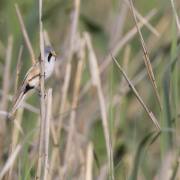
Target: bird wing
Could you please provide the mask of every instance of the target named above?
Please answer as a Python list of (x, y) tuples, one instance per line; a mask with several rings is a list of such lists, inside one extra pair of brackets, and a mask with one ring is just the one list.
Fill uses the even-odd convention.
[(20, 90), (23, 91), (24, 91), (25, 88), (28, 83), (29, 85), (29, 81), (30, 82), (35, 78), (40, 75), (40, 69), (39, 62), (38, 62), (32, 66), (28, 71), (26, 74), (21, 86)]
[(16, 98), (12, 107), (12, 109), (10, 113), (9, 112), (10, 116), (13, 116), (14, 114), (21, 104), (21, 103), (23, 100), (25, 96), (24, 92), (22, 91), (21, 91)]
[(28, 71), (26, 74), (24, 79), (19, 89), (17, 94), (15, 95), (14, 102), (12, 108), (11, 114), (13, 115), (19, 107), (25, 96), (26, 92), (25, 92), (27, 85), (30, 85), (30, 82), (34, 80), (35, 78), (39, 78), (40, 74), (40, 71), (39, 62), (38, 62), (32, 66)]

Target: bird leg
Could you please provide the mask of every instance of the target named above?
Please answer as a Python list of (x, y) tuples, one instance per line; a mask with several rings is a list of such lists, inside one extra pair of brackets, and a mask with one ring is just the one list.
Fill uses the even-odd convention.
[[(40, 98), (41, 96), (41, 92), (40, 87), (38, 87), (34, 89), (37, 91), (37, 92)], [(45, 99), (47, 95), (45, 91), (44, 95), (44, 99)]]

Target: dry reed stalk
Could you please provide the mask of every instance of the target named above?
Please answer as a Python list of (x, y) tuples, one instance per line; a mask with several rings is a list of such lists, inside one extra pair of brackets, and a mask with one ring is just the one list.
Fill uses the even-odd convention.
[[(172, 17), (168, 15), (170, 14), (165, 14), (165, 15), (161, 17), (161, 19), (157, 22), (155, 26), (154, 26), (160, 34), (160, 37), (158, 38), (152, 35), (149, 36), (146, 41), (146, 47), (148, 47), (149, 51), (153, 52), (157, 52), (161, 53), (163, 51), (159, 51), (162, 47), (163, 46), (161, 40), (165, 41), (164, 43), (166, 44), (167, 42), (163, 37), (166, 33), (171, 25)], [(142, 53), (140, 50), (137, 54), (139, 55), (137, 56), (136, 54), (135, 59), (139, 59), (142, 58)], [(151, 53), (152, 55), (150, 56), (153, 56), (153, 54)], [(164, 39), (161, 39), (162, 38)]]
[(138, 25), (137, 20), (135, 13), (134, 7), (132, 1), (133, 0), (129, 0), (131, 13), (132, 13), (134, 21), (135, 21), (135, 23), (139, 36), (140, 40), (144, 55), (144, 62), (147, 70), (148, 76), (151, 82), (156, 98), (158, 103), (159, 103), (160, 109), (162, 109), (162, 107), (160, 97), (159, 95), (157, 86), (155, 78), (151, 64), (149, 57), (149, 55), (146, 47), (145, 42), (142, 35), (141, 31)]
[(8, 101), (7, 103), (7, 98), (9, 90), (10, 74), (10, 68), (12, 56), (13, 41), (13, 37), (11, 36), (10, 36), (8, 38), (8, 44), (6, 52), (5, 65), (3, 77), (2, 94), (1, 104), (0, 106), (2, 110), (6, 110), (7, 109)]
[[(56, 146), (58, 142), (58, 140), (57, 139), (55, 126), (52, 122), (50, 126), (50, 131), (52, 136), (53, 142)], [(47, 31), (45, 29), (43, 33), (44, 37), (44, 41), (46, 46), (51, 46), (50, 39)], [(59, 99), (60, 98), (56, 97), (60, 95), (58, 93), (57, 96), (54, 97), (53, 102), (55, 108), (57, 106), (56, 102), (57, 103)], [(51, 172), (51, 167), (49, 171)], [(55, 149), (57, 149), (56, 147)], [(49, 176), (48, 178), (50, 178)], [(52, 113), (53, 115), (53, 112)]]
[(85, 180), (92, 180), (93, 174), (92, 176), (93, 162), (93, 147), (92, 143), (89, 143), (87, 148), (86, 163), (86, 174), (85, 178), (86, 176)]
[[(67, 54), (67, 64), (66, 68), (65, 79), (63, 89), (62, 91), (64, 95), (64, 98), (62, 95), (62, 102), (60, 108), (60, 114), (62, 114), (64, 112), (65, 104), (67, 96), (67, 92), (69, 85), (70, 81), (71, 67), (71, 62), (74, 51), (75, 43), (76, 38), (77, 30), (79, 15), (80, 4), (80, 0), (75, 0), (74, 3), (74, 8), (71, 14), (72, 15), (70, 31), (70, 36), (69, 43), (66, 54)], [(59, 131), (58, 129), (58, 133), (60, 133)], [(61, 122), (61, 119), (60, 120)]]
[[(19, 137), (19, 132), (23, 133), (21, 126), (22, 117), (23, 113), (23, 109), (20, 109), (17, 111), (16, 118), (13, 120), (14, 124), (12, 132), (11, 143), (9, 151), (10, 157), (13, 154), (17, 146)], [(13, 176), (12, 174), (13, 170), (13, 165), (9, 168), (8, 177), (7, 179), (11, 180)]]
[[(123, 38), (117, 41), (117, 42), (111, 50), (112, 52), (112, 54), (117, 55), (123, 48), (137, 33), (137, 29), (138, 28), (134, 27), (127, 33), (126, 34)], [(103, 62), (100, 66), (100, 74), (102, 74), (107, 68), (111, 62), (111, 57), (109, 53), (108, 54), (103, 61)], [(91, 83), (88, 81), (85, 85), (81, 92), (81, 93), (80, 97), (82, 98), (84, 96), (91, 86)], [(156, 15), (156, 11), (154, 10), (150, 11), (145, 18), (148, 21), (153, 17)], [(142, 28), (144, 25), (143, 21), (138, 23), (139, 28)]]
[(104, 165), (102, 165), (100, 170), (99, 177), (98, 175), (97, 180), (108, 180), (108, 175), (107, 171), (108, 173), (108, 168), (106, 164)]
[(9, 113), (6, 111), (1, 111), (0, 109), (0, 115), (5, 116), (3, 117), (7, 117)]
[(171, 4), (173, 11), (176, 22), (176, 24), (180, 35), (180, 21), (176, 10), (174, 0), (171, 0)]
[[(80, 119), (80, 123), (83, 124), (81, 123), (85, 124), (86, 133), (87, 135), (88, 130), (86, 129), (90, 129), (87, 127), (92, 125), (90, 124), (93, 124), (93, 120), (99, 118), (98, 115), (97, 111), (98, 111), (96, 99), (94, 99), (89, 102), (88, 105), (88, 111), (87, 108), (81, 107), (81, 115), (80, 113), (78, 119)], [(121, 79), (120, 86), (117, 87), (117, 93), (113, 98), (112, 103), (110, 105), (114, 107), (117, 107), (117, 103), (119, 105), (120, 100), (121, 102), (121, 97), (126, 95), (130, 90), (130, 89), (127, 83), (123, 85), (121, 84), (122, 80)], [(146, 69), (144, 69), (134, 77), (131, 82), (136, 86), (138, 84), (147, 76)], [(157, 60), (153, 62), (153, 68), (159, 67), (158, 66), (161, 61), (162, 60)], [(84, 123), (83, 119), (86, 119)], [(123, 64), (123, 69), (124, 67), (124, 62)], [(109, 103), (107, 106), (109, 107)], [(104, 87), (103, 87), (104, 89), (106, 88)], [(116, 125), (115, 127), (117, 127)], [(114, 132), (113, 134), (115, 134)], [(132, 65), (132, 62), (131, 63)]]
[[(143, 22), (148, 29), (156, 36), (159, 37), (160, 35), (158, 31), (143, 17), (135, 8), (134, 11), (134, 12), (137, 17), (139, 20), (139, 21)], [(130, 5), (127, 0), (124, 0), (124, 1), (130, 8)]]
[[(116, 105), (120, 102), (119, 101), (118, 99), (122, 97), (123, 96), (124, 96), (131, 90), (128, 84), (126, 82), (126, 84), (119, 88), (121, 88), (120, 94), (115, 95), (113, 98), (113, 106), (118, 106)], [(141, 71), (133, 78), (132, 79), (131, 81), (134, 86), (138, 85), (143, 79), (147, 77), (147, 73), (146, 68)], [(159, 61), (155, 61), (152, 65), (154, 69), (160, 64), (161, 60), (157, 60)], [(127, 71), (124, 69), (123, 67), (124, 71)]]
[(117, 15), (116, 16), (116, 17), (110, 27), (111, 27), (110, 32), (110, 37), (109, 48), (110, 50), (113, 46), (114, 48), (115, 43), (117, 43), (117, 39), (118, 40), (122, 37), (123, 31), (125, 24), (128, 11), (128, 9), (127, 5), (120, 0), (119, 2), (120, 10), (119, 10)]
[[(85, 124), (86, 134), (87, 132), (87, 126), (89, 126), (94, 122), (92, 121), (98, 118), (97, 110), (99, 109), (96, 106), (96, 99), (94, 99), (89, 102), (88, 105), (88, 111), (87, 108), (82, 107), (81, 114), (78, 116), (81, 116), (77, 119), (80, 119), (81, 122), (79, 123), (83, 124), (81, 123)], [(118, 103), (119, 105), (119, 99), (121, 102), (121, 97), (126, 95), (130, 90), (130, 89), (127, 83), (123, 85), (122, 84), (123, 88), (122, 88), (120, 83), (120, 86), (118, 86), (117, 90), (118, 92), (113, 98), (111, 106), (112, 106), (116, 107)], [(139, 82), (143, 80), (147, 75), (146, 70), (144, 69), (134, 77), (131, 82), (135, 85), (139, 84)], [(153, 68), (155, 68), (159, 65), (160, 61), (158, 60), (159, 61), (154, 61), (152, 65), (153, 65)], [(86, 123), (82, 122), (84, 118), (85, 119), (86, 119)], [(86, 116), (87, 117), (89, 118), (87, 120)], [(92, 123), (87, 123), (87, 122), (91, 122)], [(109, 107), (109, 103), (107, 106)], [(137, 65), (141, 66), (140, 64)], [(131, 63), (132, 64), (133, 60)], [(104, 86), (103, 88), (105, 88)], [(117, 127), (116, 125), (115, 127)], [(124, 69), (124, 66), (123, 67)], [(124, 90), (121, 90), (122, 89)]]
[(78, 140), (77, 144), (78, 142), (78, 148), (79, 162), (80, 165), (79, 170), (79, 174), (78, 179), (85, 179), (86, 175), (86, 155), (84, 151), (84, 148), (81, 147), (82, 143), (81, 138), (80, 140), (78, 136), (77, 138)]
[[(60, 159), (59, 154), (59, 146), (58, 148), (57, 144), (55, 144), (52, 149), (52, 152), (50, 157), (49, 170), (48, 180), (54, 179), (53, 178), (54, 173), (55, 175), (54, 171), (56, 166), (56, 169), (60, 168), (59, 164), (60, 160), (59, 157)], [(52, 134), (52, 123), (50, 128), (51, 132)], [(55, 136), (57, 135), (55, 134), (54, 134)], [(60, 176), (60, 171), (59, 174)]]
[[(23, 109), (20, 109), (17, 111), (16, 118), (13, 120), (14, 124), (12, 132), (11, 143), (9, 150), (9, 154), (11, 155), (14, 151), (16, 147), (17, 143), (18, 145), (19, 132), (23, 133), (21, 126), (22, 117), (23, 113)], [(21, 68), (21, 61), (23, 49), (23, 46), (21, 46), (19, 51), (17, 63), (16, 70), (16, 75), (14, 94), (16, 94), (17, 93), (19, 77), (20, 72)], [(9, 170), (7, 177), (7, 179), (11, 180), (12, 178), (13, 166), (11, 166), (11, 168)]]
[[(135, 86), (144, 79), (147, 75), (146, 67), (144, 68), (139, 72), (140, 67), (143, 65), (138, 63), (138, 67), (137, 65), (137, 60), (138, 62), (140, 58), (141, 60), (142, 54), (141, 52), (138, 52), (133, 59), (135, 59), (131, 62), (131, 66), (134, 67), (136, 67), (137, 66), (134, 71), (132, 72), (131, 70), (131, 74), (138, 72), (138, 74), (133, 77), (131, 81), (133, 84)], [(156, 26), (155, 28), (160, 32), (161, 36), (162, 36), (169, 26), (169, 24), (170, 18), (167, 16), (163, 16), (159, 21)], [(148, 48), (152, 50), (150, 51), (157, 51), (157, 49), (159, 49), (159, 42), (160, 42), (159, 38), (155, 37), (152, 35), (148, 38), (147, 43), (147, 47), (150, 47)], [(152, 62), (152, 66), (154, 70), (155, 69), (159, 66), (162, 59), (159, 59), (159, 58)], [(128, 91), (129, 93), (129, 88), (127, 84), (124, 88), (124, 96)], [(161, 52), (158, 50), (158, 51), (160, 54)], [(142, 63), (144, 63), (143, 61)]]
[(101, 81), (100, 78), (100, 74), (98, 65), (96, 56), (94, 51), (92, 45), (90, 37), (88, 33), (85, 34), (86, 43), (88, 50), (88, 56), (90, 71), (91, 76), (92, 80), (92, 84), (97, 88), (97, 91), (99, 102), (101, 112), (102, 122), (104, 133), (106, 145), (107, 154), (108, 156), (109, 174), (112, 180), (114, 179), (114, 175), (113, 158), (113, 152), (112, 147), (109, 130), (108, 123), (107, 113), (106, 108), (106, 104), (102, 89)]
[[(153, 58), (151, 64), (152, 62), (153, 69), (158, 66), (154, 63), (154, 59), (157, 59), (154, 57), (157, 57), (162, 53), (160, 45), (161, 43), (160, 39), (164, 34), (167, 29), (168, 29), (170, 21), (170, 17), (166, 16), (163, 16), (156, 25), (155, 27), (161, 35), (159, 38), (155, 37), (154, 35), (150, 35), (146, 41), (146, 45), (151, 52)], [(134, 56), (133, 60), (134, 59), (131, 63), (131, 67), (136, 67), (132, 69), (131, 74), (136, 73), (138, 72), (139, 76), (141, 76), (139, 72), (139, 71), (144, 65), (144, 61), (141, 62), (141, 63), (137, 63), (137, 61), (139, 62), (140, 59), (142, 59), (142, 51), (140, 51)], [(144, 68), (143, 69), (143, 73), (144, 75), (144, 71), (147, 75), (146, 67)], [(154, 55), (156, 56), (153, 56), (152, 52), (154, 52)], [(138, 64), (138, 66), (136, 65)], [(138, 75), (137, 76), (138, 78)]]
[[(66, 162), (64, 170), (65, 173), (69, 173), (68, 172), (72, 159), (72, 155), (74, 155), (76, 154), (73, 154), (74, 150), (73, 148), (72, 150), (72, 145), (74, 140), (73, 139), (76, 135), (76, 128), (75, 124), (76, 114), (76, 109), (78, 104), (78, 100), (79, 96), (80, 86), (83, 70), (84, 58), (85, 58), (84, 41), (82, 40), (81, 42), (80, 40), (81, 46), (79, 50), (79, 57), (78, 61), (76, 74), (74, 82), (73, 93), (72, 102), (71, 106), (72, 110), (70, 114), (69, 127), (68, 133), (66, 146), (65, 149), (65, 157), (64, 162)], [(74, 146), (76, 146), (75, 143)]]
[[(66, 67), (66, 70), (64, 82), (62, 89), (62, 95), (60, 107), (60, 111), (59, 109), (60, 114), (64, 114), (62, 113), (66, 110), (65, 109), (67, 98), (68, 89), (71, 75), (71, 63), (68, 63)], [(58, 166), (57, 164), (59, 159), (59, 149), (56, 147), (55, 147), (54, 147), (52, 151), (50, 167), (50, 176), (54, 175), (53, 174), (53, 172), (54, 168)], [(59, 119), (59, 121), (58, 126), (56, 131), (55, 129), (55, 133), (51, 129), (51, 131), (53, 135), (53, 139), (55, 146), (56, 146), (59, 144), (59, 143), (61, 132), (63, 117), (64, 116), (60, 116)], [(52, 179), (51, 177), (50, 179)]]
[(48, 162), (49, 155), (48, 157), (49, 153), (48, 154), (49, 146), (49, 139), (50, 123), (51, 116), (52, 106), (52, 89), (49, 89), (47, 93), (47, 103), (46, 116), (44, 130), (45, 128), (44, 137), (45, 135), (44, 144), (45, 147), (44, 150), (45, 155), (44, 160), (44, 173), (43, 180), (47, 180), (48, 178), (48, 173), (49, 169)]
[(172, 171), (173, 173), (172, 169), (174, 160), (174, 153), (173, 151), (169, 151), (169, 153), (168, 151), (162, 160), (161, 165), (157, 172), (157, 176), (156, 174), (155, 177), (152, 179), (157, 180), (169, 180), (178, 179), (176, 180), (180, 179), (178, 177), (176, 178), (171, 179), (172, 175)]
[(22, 105), (23, 108), (28, 110), (33, 113), (38, 114), (39, 114), (39, 109), (32, 105), (26, 102), (23, 102)]
[[(21, 107), (22, 107), (34, 113), (39, 114), (39, 109), (26, 102), (23, 102)], [(10, 94), (8, 94), (8, 97), (7, 95), (6, 100), (11, 101), (13, 101), (13, 96)], [(0, 88), (0, 95), (3, 95), (3, 92)]]
[(20, 72), (22, 64), (22, 58), (23, 46), (21, 46), (19, 50), (18, 58), (17, 62), (16, 71), (16, 77), (14, 89), (14, 94), (18, 93), (17, 92), (19, 79)]
[[(140, 83), (146, 76), (147, 78), (147, 72), (145, 67), (144, 69), (142, 69), (133, 79), (132, 77), (132, 81), (135, 87), (138, 83)], [(161, 59), (157, 59), (156, 61), (152, 63), (153, 70), (154, 69), (155, 69), (160, 65), (161, 61)]]
[(39, 143), (38, 161), (38, 165), (36, 175), (36, 179), (41, 179), (42, 173), (42, 165), (44, 161), (43, 161), (45, 156), (44, 151), (44, 145), (43, 147), (45, 133), (44, 130), (46, 115), (45, 97), (45, 93), (44, 74), (44, 43), (43, 32), (42, 15), (42, 0), (39, 0), (39, 17), (40, 35), (40, 49), (41, 53), (40, 66), (41, 73), (40, 80), (40, 89), (41, 93), (40, 104), (41, 104), (40, 111), (40, 126)]
[[(64, 82), (62, 90), (62, 97), (59, 111), (60, 113), (58, 114), (62, 114), (64, 113), (67, 99), (67, 95), (70, 81), (71, 73), (71, 62), (74, 51), (74, 48), (77, 30), (78, 22), (79, 18), (80, 0), (75, 0), (74, 2), (74, 6), (71, 15), (71, 23), (69, 36), (69, 41), (66, 53), (67, 60), (67, 64), (66, 66)], [(50, 176), (51, 176), (55, 166), (56, 166), (57, 160), (59, 158), (58, 154), (59, 152), (58, 148), (54, 147), (53, 150), (51, 157), (50, 170)], [(60, 116), (58, 126), (56, 131), (56, 135), (52, 136), (54, 137), (55, 145), (56, 145), (59, 143), (61, 131), (62, 124), (63, 118), (64, 117)], [(59, 169), (59, 173), (61, 177), (61, 175), (60, 168)], [(53, 129), (52, 127), (51, 129)], [(54, 135), (54, 132), (53, 133)], [(50, 178), (51, 180), (51, 177)]]
[(35, 64), (36, 63), (35, 59), (35, 55), (33, 49), (29, 38), (25, 27), (21, 13), (19, 9), (18, 4), (15, 4), (16, 13), (19, 21), (22, 33), (27, 47), (31, 57), (32, 64)]
[(69, 36), (69, 41), (66, 53), (68, 63), (69, 62), (73, 59), (72, 58), (74, 50), (75, 41), (76, 39), (77, 29), (79, 17), (80, 1), (81, 0), (74, 0), (74, 5), (73, 9), (71, 13), (71, 23), (70, 32), (68, 38)]
[(119, 69), (122, 74), (126, 80), (130, 87), (133, 92), (140, 103), (146, 112), (150, 119), (151, 121), (152, 119), (152, 121), (158, 130), (161, 130), (160, 126), (156, 118), (152, 112), (152, 110), (151, 112), (143, 101), (139, 94), (132, 83), (129, 79), (124, 71), (120, 65), (117, 61), (113, 55), (112, 57), (113, 61), (115, 62)]
[[(7, 99), (9, 91), (10, 85), (10, 68), (12, 57), (13, 39), (12, 35), (11, 37), (10, 35), (8, 38), (8, 43), (6, 52), (5, 65), (3, 74), (2, 91), (2, 97), (0, 105), (0, 109), (3, 111), (7, 111), (8, 106), (8, 102)], [(1, 118), (2, 122), (1, 120), (0, 133), (0, 161), (1, 159), (4, 147), (4, 136), (6, 132), (6, 123), (5, 121), (6, 117)]]
[(14, 151), (10, 156), (6, 162), (6, 163), (0, 173), (0, 179), (4, 179), (3, 178), (7, 172), (13, 165), (16, 159), (16, 158), (20, 151), (22, 147), (22, 145), (20, 144), (18, 145), (17, 145), (15, 150)]
[(160, 33), (146, 20), (135, 8), (135, 13), (137, 17), (139, 20), (140, 21), (144, 23), (145, 25), (150, 31), (151, 32), (157, 37), (161, 36), (160, 35)]
[[(130, 31), (123, 36), (123, 38), (118, 41), (117, 42), (115, 46), (111, 49), (111, 52), (115, 55), (117, 55), (127, 43), (131, 40), (132, 40), (132, 39), (138, 32), (136, 27), (133, 27)], [(104, 72), (107, 67), (108, 67), (111, 62), (111, 57), (109, 53), (108, 53), (101, 66), (100, 67), (100, 73)], [(156, 10), (152, 10), (144, 17), (146, 20), (146, 22), (150, 21), (157, 13), (157, 11)], [(146, 24), (143, 22), (139, 22), (138, 25), (140, 29)]]
[[(86, 118), (86, 125), (87, 123), (88, 125), (87, 121), (90, 120), (92, 125), (93, 121), (92, 123), (93, 120), (98, 118), (97, 109), (95, 99), (88, 104), (88, 106), (90, 110), (87, 111), (87, 108), (83, 108), (81, 111), (81, 113), (85, 114), (85, 116), (81, 115), (80, 115), (79, 119), (83, 119)], [(113, 98), (111, 105), (112, 106), (116, 107), (119, 102), (121, 101), (121, 97), (124, 96), (131, 90), (128, 84), (127, 83), (121, 86), (121, 84), (122, 80), (121, 79), (120, 85), (117, 89), (118, 92), (117, 93)], [(146, 69), (144, 69), (139, 73), (133, 78), (132, 79), (131, 81), (135, 87), (137, 85), (147, 76)], [(161, 61), (162, 60), (158, 60), (158, 61), (153, 62), (153, 68), (157, 68)], [(86, 116), (87, 117), (89, 118), (87, 120)], [(124, 69), (124, 65), (123, 63), (123, 67)], [(109, 107), (109, 103), (107, 106)], [(87, 127), (85, 128), (87, 129)], [(87, 132), (87, 130), (85, 131)]]
[[(72, 67), (70, 63), (68, 63), (66, 67), (66, 73), (63, 86), (62, 89), (62, 96), (60, 108), (59, 111), (61, 115), (65, 110), (66, 105), (67, 97), (68, 90), (71, 76), (71, 73)], [(59, 119), (59, 121), (57, 129), (57, 136), (58, 138), (56, 143), (58, 144), (61, 132), (62, 124), (63, 116), (60, 116)]]

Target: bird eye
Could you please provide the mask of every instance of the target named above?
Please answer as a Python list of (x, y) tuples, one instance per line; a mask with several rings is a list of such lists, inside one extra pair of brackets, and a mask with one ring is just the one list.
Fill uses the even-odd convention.
[(50, 52), (48, 56), (48, 61), (49, 63), (52, 56), (52, 53)]

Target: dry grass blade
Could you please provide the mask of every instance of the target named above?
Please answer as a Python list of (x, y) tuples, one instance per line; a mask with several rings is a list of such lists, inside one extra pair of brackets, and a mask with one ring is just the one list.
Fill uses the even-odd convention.
[[(127, 83), (123, 76), (122, 77), (118, 86), (118, 88), (120, 91), (118, 94), (113, 97), (113, 106), (116, 107), (117, 107), (117, 104), (120, 104), (120, 106), (122, 105), (124, 101), (123, 100), (124, 95), (126, 92), (127, 91), (125, 87), (127, 86)], [(122, 66), (125, 71), (128, 72), (129, 68), (129, 64), (131, 52), (131, 48), (130, 45), (127, 45), (125, 48), (123, 58), (123, 64)], [(115, 118), (114, 125), (115, 123), (115, 127), (120, 127), (119, 114), (117, 114)], [(115, 136), (115, 138), (119, 138), (120, 137)], [(116, 134), (115, 132), (114, 134)], [(116, 143), (116, 139), (115, 140)]]
[(49, 89), (47, 95), (47, 104), (46, 117), (44, 129), (45, 129), (45, 133), (44, 137), (45, 135), (44, 139), (45, 138), (44, 142), (45, 146), (45, 150), (44, 154), (45, 152), (44, 168), (44, 180), (47, 180), (48, 178), (48, 168), (49, 170), (48, 163), (48, 156), (49, 152), (48, 154), (49, 146), (49, 139), (50, 123), (51, 116), (52, 104), (52, 89)]
[(19, 78), (22, 62), (21, 64), (22, 60), (21, 62), (22, 58), (23, 46), (21, 46), (19, 51), (17, 63), (16, 70), (16, 77), (15, 86), (14, 89), (15, 87), (14, 93), (15, 91), (14, 95), (15, 94), (17, 93), (18, 85)]
[[(17, 116), (19, 118), (16, 120), (16, 119), (14, 119), (14, 125), (16, 127), (17, 131), (21, 132), (21, 134), (24, 134), (22, 126), (21, 126), (21, 118), (22, 118), (22, 113), (24, 112), (22, 111), (19, 113), (19, 116)], [(16, 139), (17, 142), (17, 139), (18, 139), (18, 135), (15, 134), (15, 136), (13, 137), (14, 138)], [(17, 120), (18, 120), (18, 121)]]
[[(129, 32), (124, 35), (122, 39), (118, 40), (117, 42), (111, 50), (114, 55), (117, 55), (130, 40), (135, 36), (137, 32), (137, 28), (135, 27), (133, 27)], [(110, 66), (109, 65), (111, 62), (111, 57), (108, 52), (108, 55), (106, 57), (103, 61), (103, 62), (100, 67), (100, 73), (101, 75), (104, 71), (105, 73), (106, 68)], [(83, 97), (89, 89), (91, 84), (90, 84), (89, 80), (88, 82), (84, 87), (81, 93), (81, 97)], [(147, 22), (148, 21), (154, 16), (155, 16), (156, 12), (157, 11), (153, 10), (150, 13), (149, 12), (145, 18)], [(142, 28), (144, 25), (143, 21), (138, 23), (139, 28)]]
[[(5, 65), (3, 74), (2, 91), (2, 98), (0, 104), (0, 109), (3, 111), (7, 111), (8, 105), (8, 95), (10, 87), (10, 79), (11, 79), (10, 75), (10, 71), (12, 56), (13, 41), (13, 37), (11, 36), (9, 36), (8, 39), (8, 45), (6, 51)], [(2, 156), (4, 145), (5, 136), (6, 130), (6, 126), (5, 117), (4, 117), (2, 118), (1, 118), (0, 133), (0, 161)]]
[(105, 139), (106, 144), (106, 148), (108, 156), (108, 160), (109, 170), (110, 176), (112, 180), (114, 179), (113, 154), (112, 146), (110, 136), (108, 124), (108, 120), (107, 116), (106, 105), (105, 99), (103, 94), (101, 82), (100, 78), (100, 74), (98, 65), (96, 56), (94, 51), (92, 45), (90, 37), (88, 33), (85, 33), (85, 37), (88, 50), (89, 62), (90, 70), (92, 81), (95, 86), (97, 89), (101, 113), (103, 127)]
[[(158, 31), (145, 19), (147, 18), (144, 18), (135, 8), (134, 10), (135, 14), (140, 21), (145, 24), (145, 25), (155, 36), (159, 37), (160, 35)], [(125, 0), (125, 3), (129, 6), (130, 6), (127, 0)]]
[(6, 163), (0, 173), (0, 179), (2, 179), (7, 172), (11, 167), (11, 165), (12, 167), (14, 163), (17, 156), (20, 151), (22, 146), (20, 144), (18, 145), (17, 146), (15, 150), (8, 159)]
[(158, 31), (144, 18), (136, 9), (135, 12), (139, 20), (144, 23), (149, 30), (156, 36), (159, 37), (160, 35)]
[(135, 22), (136, 27), (140, 38), (140, 40), (142, 47), (144, 55), (144, 60), (148, 74), (148, 76), (152, 84), (157, 100), (160, 106), (160, 109), (162, 109), (162, 107), (159, 94), (158, 91), (158, 90), (155, 78), (151, 64), (148, 53), (144, 40), (139, 27), (137, 21), (134, 8), (132, 1), (133, 0), (129, 0), (130, 4), (130, 8), (133, 16), (133, 18)]
[[(111, 50), (114, 55), (115, 55), (129, 42), (136, 34), (138, 32), (136, 27), (133, 27), (127, 34), (123, 36), (123, 38), (119, 40), (116, 44)], [(103, 62), (103, 63), (100, 67), (100, 73), (104, 72), (104, 70), (108, 67), (111, 62), (111, 57), (108, 52), (108, 54), (104, 61)], [(157, 11), (155, 10), (151, 10), (145, 17), (146, 21), (148, 21), (154, 17), (156, 15)], [(143, 22), (139, 22), (138, 25), (139, 28), (141, 29), (145, 24)]]
[(112, 48), (117, 41), (117, 40), (121, 38), (122, 36), (126, 21), (128, 10), (128, 6), (124, 3), (121, 2), (123, 1), (119, 1), (119, 3), (118, 7), (120, 8), (117, 14), (115, 20), (113, 17), (113, 22), (111, 26), (110, 38), (109, 45), (110, 50)]
[(4, 70), (3, 83), (2, 96), (1, 105), (0, 105), (2, 110), (5, 110), (7, 107), (7, 98), (9, 90), (10, 83), (9, 85), (10, 79), (10, 68), (12, 56), (13, 39), (13, 37), (11, 36), (9, 36), (8, 41), (8, 45), (6, 53), (5, 66)]
[[(23, 102), (22, 105), (22, 107), (34, 113), (39, 114), (39, 109), (29, 104), (30, 103)], [(5, 98), (9, 101), (13, 101), (13, 96), (10, 94), (7, 94), (9, 95)], [(0, 88), (0, 95), (3, 95), (3, 92)], [(8, 114), (9, 116), (9, 113)]]
[(5, 116), (3, 117), (7, 117), (9, 113), (6, 111), (1, 111), (0, 109), (0, 115)]
[(89, 143), (87, 150), (87, 154), (86, 158), (87, 156), (86, 161), (86, 179), (84, 180), (92, 180), (92, 174), (93, 160), (93, 147), (92, 143)]
[[(23, 113), (23, 109), (20, 109), (17, 111), (16, 118), (13, 120), (14, 124), (12, 132), (11, 143), (9, 150), (9, 153), (10, 155), (14, 153), (13, 152), (15, 151), (16, 146), (17, 146), (20, 133), (23, 134), (23, 131), (21, 125), (22, 117)], [(13, 179), (12, 176), (13, 178), (13, 173), (12, 175), (13, 169), (13, 164), (9, 170), (8, 175), (8, 179)]]
[(23, 34), (24, 39), (27, 46), (28, 50), (30, 54), (32, 63), (34, 64), (36, 63), (35, 59), (35, 55), (33, 49), (29, 38), (24, 24), (22, 16), (19, 9), (18, 4), (15, 4), (15, 7), (18, 18), (20, 24), (21, 30)]
[(112, 56), (112, 58), (116, 64), (126, 80), (130, 87), (133, 92), (140, 103), (145, 110), (147, 114), (154, 124), (158, 130), (161, 130), (160, 126), (157, 120), (152, 112), (151, 112), (143, 101), (139, 94), (132, 83), (131, 82), (122, 68), (115, 58), (115, 57)]
[(67, 142), (65, 150), (65, 158), (66, 166), (65, 164), (67, 171), (69, 166), (69, 165), (71, 161), (72, 155), (70, 155), (72, 151), (71, 152), (73, 142), (73, 138), (76, 132), (75, 122), (76, 116), (76, 109), (78, 104), (79, 94), (80, 86), (83, 70), (84, 59), (85, 55), (84, 50), (84, 41), (80, 41), (79, 43), (81, 43), (81, 48), (79, 50), (79, 57), (78, 61), (76, 74), (74, 82), (73, 95), (72, 103), (71, 106), (73, 110), (71, 112), (70, 116), (69, 129), (68, 133)]

